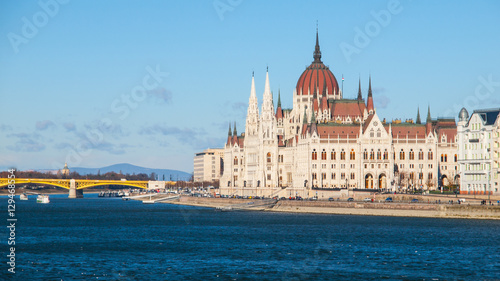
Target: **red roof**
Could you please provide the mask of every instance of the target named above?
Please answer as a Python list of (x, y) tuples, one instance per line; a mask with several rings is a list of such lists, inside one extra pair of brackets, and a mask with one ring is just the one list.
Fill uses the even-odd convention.
[(411, 138), (415, 138), (416, 135), (416, 137), (421, 139), (425, 139), (426, 135), (426, 129), (425, 125), (417, 124), (392, 124), (392, 137), (395, 138), (403, 139), (407, 137)]
[(337, 116), (344, 117), (350, 116), (352, 118), (360, 116), (362, 119), (364, 111), (366, 107), (363, 101), (355, 102), (345, 102), (345, 100), (335, 100), (332, 105), (331, 109), (331, 113), (332, 119), (335, 119)]
[(321, 62), (313, 62), (302, 74), (299, 79), (296, 86), (297, 95), (300, 95), (302, 89), (302, 95), (308, 95), (308, 91), (310, 90), (310, 95), (313, 95), (316, 89), (319, 88), (319, 94), (322, 95), (325, 85), (329, 95), (333, 95), (334, 92), (339, 94), (339, 89), (337, 81), (335, 77), (331, 71)]
[(320, 138), (338, 138), (336, 137), (345, 138), (356, 138), (359, 134), (359, 125), (326, 125), (318, 124), (317, 129), (318, 133), (320, 136)]

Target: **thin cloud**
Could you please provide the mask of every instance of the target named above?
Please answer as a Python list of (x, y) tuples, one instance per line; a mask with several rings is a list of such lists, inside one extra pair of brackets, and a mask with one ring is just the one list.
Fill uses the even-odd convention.
[(45, 150), (46, 146), (40, 140), (40, 136), (37, 134), (15, 133), (17, 134), (10, 134), (9, 137), (13, 138), (17, 138), (17, 141), (12, 145), (7, 146), (7, 149), (17, 152), (39, 152)]
[(45, 130), (51, 127), (55, 126), (55, 125), (52, 121), (48, 120), (45, 120), (41, 121), (37, 121), (35, 126), (37, 130)]
[(4, 132), (8, 131), (12, 131), (12, 126), (3, 124), (0, 124), (0, 131)]
[(153, 90), (148, 91), (148, 94), (157, 99), (167, 104), (170, 104), (172, 101), (172, 92), (164, 88), (160, 87)]
[(386, 96), (384, 95), (380, 95), (375, 98), (374, 99), (375, 107), (378, 108), (387, 108), (388, 104), (390, 103), (390, 99)]
[(69, 131), (74, 131), (76, 130), (76, 126), (75, 124), (70, 122), (65, 122), (67, 123), (63, 123), (63, 127), (67, 130), (65, 131), (71, 132)]
[[(220, 138), (211, 138), (207, 136), (207, 132), (203, 129), (195, 130), (187, 128), (179, 128), (177, 127), (157, 124), (155, 125), (142, 128), (139, 132), (140, 135), (148, 135), (152, 136), (157, 135), (169, 136), (175, 138), (181, 143), (187, 144), (195, 148), (206, 148), (207, 145), (214, 145), (221, 146), (224, 141), (224, 137)], [(166, 141), (162, 141), (159, 145), (164, 145)]]

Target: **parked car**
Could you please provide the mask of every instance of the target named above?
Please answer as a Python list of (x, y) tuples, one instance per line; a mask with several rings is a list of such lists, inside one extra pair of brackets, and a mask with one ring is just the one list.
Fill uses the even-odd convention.
[(334, 199), (335, 198), (331, 197), (327, 200), (330, 201), (334, 201)]
[(419, 201), (419, 200), (415, 198), (411, 200), (411, 203), (418, 203)]
[(286, 197), (282, 197), (278, 200), (287, 200), (287, 198)]
[(348, 198), (347, 201), (350, 202), (354, 201), (354, 198)]
[(370, 202), (373, 200), (370, 198), (364, 198), (363, 201), (366, 202)]
[(385, 199), (385, 202), (393, 202), (393, 201), (392, 197), (389, 197)]

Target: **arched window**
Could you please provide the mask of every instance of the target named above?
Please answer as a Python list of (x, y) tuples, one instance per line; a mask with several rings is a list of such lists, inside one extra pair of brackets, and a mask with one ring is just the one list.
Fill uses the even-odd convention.
[(312, 153), (312, 160), (317, 160), (317, 153), (315, 149), (314, 149)]
[(351, 149), (350, 156), (350, 160), (355, 160), (355, 153), (353, 149)]
[(238, 165), (238, 159), (235, 155), (234, 160), (234, 165)]
[(366, 160), (368, 159), (368, 153), (366, 149), (365, 149), (363, 153), (363, 159)]
[(377, 160), (381, 160), (381, 153), (380, 149), (378, 149), (377, 154)]
[(422, 150), (419, 151), (419, 157), (418, 155), (419, 159), (419, 160), (423, 160), (424, 158), (424, 154)]
[(370, 160), (374, 160), (375, 158), (375, 154), (373, 150), (373, 148), (370, 152)]
[(377, 131), (377, 137), (380, 138), (381, 136), (381, 131), (379, 128)]
[(428, 160), (433, 160), (433, 152), (430, 150), (429, 149), (428, 156)]
[(414, 160), (414, 152), (412, 148), (409, 153), (409, 160)]
[(271, 163), (271, 154), (269, 151), (267, 154), (267, 163)]
[(447, 162), (447, 154), (445, 154), (444, 157), (444, 162)]
[(345, 152), (342, 148), (341, 155), (341, 160), (345, 160)]
[(383, 158), (384, 160), (388, 160), (388, 152), (386, 148), (384, 151)]
[(336, 160), (336, 153), (333, 149), (331, 152), (331, 160)]
[(454, 157), (454, 162), (458, 162), (457, 161), (458, 157), (457, 159), (457, 154), (455, 154)]
[(401, 148), (400, 155), (400, 160), (405, 160), (405, 154), (403, 150)]
[(321, 159), (323, 160), (327, 160), (327, 155), (325, 150), (324, 148), (321, 154)]

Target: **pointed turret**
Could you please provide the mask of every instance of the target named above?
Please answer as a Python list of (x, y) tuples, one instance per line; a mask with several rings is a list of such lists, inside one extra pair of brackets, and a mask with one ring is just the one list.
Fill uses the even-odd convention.
[(255, 85), (254, 73), (252, 72), (251, 90), (247, 112), (246, 124), (245, 129), (245, 135), (247, 136), (256, 135), (258, 130), (259, 111), (258, 106), (258, 102), (256, 94)]
[(280, 94), (280, 90), (279, 88), (278, 96), (278, 100), (277, 107), (280, 108), (281, 108), (281, 103)]
[(231, 127), (231, 123), (229, 123), (229, 125), (228, 136), (226, 145), (229, 145), (227, 146), (231, 145), (232, 141), (232, 134)]
[(238, 144), (239, 144), (238, 141), (237, 131), (236, 126), (236, 122), (234, 122), (233, 138), (233, 142), (232, 143), (233, 145)]
[(278, 101), (276, 111), (276, 117), (277, 119), (281, 119), (283, 118), (283, 114), (281, 106), (280, 91), (279, 89), (278, 96)]
[(251, 93), (250, 97), (252, 98), (256, 97), (254, 98), (257, 98), (256, 94), (255, 85), (254, 76), (254, 72), (252, 72), (252, 76), (251, 89)]
[(268, 69), (267, 67), (266, 73), (265, 88), (264, 95), (269, 94), (271, 94), (270, 85), (269, 78)]
[(317, 27), (316, 38), (316, 42), (314, 54), (313, 56), (315, 64), (316, 63), (321, 63), (321, 53), (319, 43), (318, 29)]
[(266, 77), (264, 94), (263, 95), (262, 110), (260, 122), (260, 129), (264, 134), (264, 139), (269, 140), (273, 140), (276, 133), (275, 129), (275, 125), (276, 117), (274, 108), (273, 99), (272, 93), (270, 88), (269, 75), (268, 71), (266, 71)]
[(361, 84), (360, 77), (359, 79), (358, 94), (357, 98), (358, 100), (362, 100)]
[(431, 133), (432, 129), (432, 122), (430, 110), (430, 104), (428, 107), (428, 112), (426, 122), (426, 134), (429, 135), (427, 134)]
[(421, 124), (421, 120), (419, 111), (419, 107), (417, 110), (416, 124)]
[(374, 113), (374, 109), (373, 100), (371, 84), (371, 76), (370, 74), (369, 81), (368, 97), (367, 102), (367, 110), (370, 115)]

